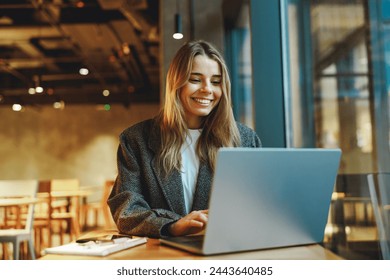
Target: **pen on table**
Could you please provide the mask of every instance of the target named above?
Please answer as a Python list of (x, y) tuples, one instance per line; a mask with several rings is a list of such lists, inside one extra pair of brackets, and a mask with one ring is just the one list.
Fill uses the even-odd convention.
[(95, 241), (93, 242), (100, 241), (107, 241), (109, 242), (114, 240), (123, 239), (127, 240), (132, 238), (132, 236), (126, 235), (116, 234), (114, 235), (109, 235), (97, 237), (83, 238), (76, 240), (76, 243), (86, 243), (90, 241)]
[(86, 248), (91, 248), (97, 246), (102, 246), (116, 244), (124, 243), (131, 239), (128, 238), (126, 237), (122, 238), (119, 238), (111, 240), (92, 240), (85, 242), (78, 242), (79, 245)]
[(125, 237), (119, 237), (121, 238), (117, 238), (109, 240), (96, 240), (95, 243), (98, 244), (117, 244), (125, 242), (129, 240), (131, 238)]

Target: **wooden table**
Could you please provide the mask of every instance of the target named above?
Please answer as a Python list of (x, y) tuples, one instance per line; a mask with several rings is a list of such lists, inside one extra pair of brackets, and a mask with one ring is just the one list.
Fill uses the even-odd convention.
[[(15, 226), (19, 229), (21, 225), (20, 212), (20, 207), (31, 204), (35, 204), (40, 202), (41, 201), (39, 198), (27, 197), (22, 197), (20, 198), (0, 198), (0, 207), (5, 207), (3, 208), (12, 207), (17, 207), (16, 217), (16, 221)], [(4, 226), (7, 226), (7, 215), (5, 215), (4, 218)], [(0, 226), (1, 228), (1, 223)]]
[(103, 257), (82, 256), (70, 255), (63, 255), (49, 254), (42, 257), (41, 260), (100, 260), (163, 260), (179, 259), (184, 260), (188, 259), (221, 260), (225, 259), (236, 260), (249, 260), (253, 259), (274, 260), (340, 260), (341, 258), (330, 251), (317, 244), (314, 245), (300, 246), (285, 248), (266, 250), (262, 250), (246, 252), (208, 256), (200, 256), (183, 251), (160, 244), (159, 239), (148, 239), (147, 243)]
[(32, 198), (24, 197), (22, 198), (0, 198), (0, 207), (6, 207), (17, 206), (21, 206), (31, 204), (35, 204), (41, 201), (40, 200), (39, 198)]

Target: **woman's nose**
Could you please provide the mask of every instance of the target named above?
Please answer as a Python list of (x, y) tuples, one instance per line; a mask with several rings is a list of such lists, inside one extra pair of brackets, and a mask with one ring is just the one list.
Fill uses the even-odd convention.
[(202, 86), (201, 90), (204, 92), (211, 93), (211, 83), (207, 81), (205, 81)]

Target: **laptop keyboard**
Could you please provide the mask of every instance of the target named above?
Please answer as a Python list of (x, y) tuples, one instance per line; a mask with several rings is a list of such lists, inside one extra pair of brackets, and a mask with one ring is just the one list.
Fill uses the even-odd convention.
[(184, 236), (180, 237), (168, 238), (168, 239), (178, 243), (184, 244), (191, 247), (197, 248), (201, 248), (203, 243), (204, 237), (203, 235), (195, 235), (193, 236)]

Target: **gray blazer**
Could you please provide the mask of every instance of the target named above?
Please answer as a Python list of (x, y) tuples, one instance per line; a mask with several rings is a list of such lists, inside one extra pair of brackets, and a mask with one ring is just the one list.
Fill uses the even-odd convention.
[[(186, 214), (184, 203), (183, 188), (180, 172), (175, 170), (167, 177), (159, 175), (159, 167), (156, 158), (156, 154), (160, 147), (159, 126), (152, 120), (146, 120), (124, 130), (120, 136), (120, 142), (117, 155), (118, 174), (112, 191), (108, 200), (108, 204), (115, 222), (120, 232), (139, 236), (160, 237), (167, 234), (165, 226), (179, 219)], [(212, 180), (212, 172), (209, 165), (200, 163), (192, 210), (199, 210), (208, 209), (209, 194)], [(241, 138), (241, 146), (246, 147), (260, 147), (261, 143), (259, 138), (253, 130), (237, 122)]]

